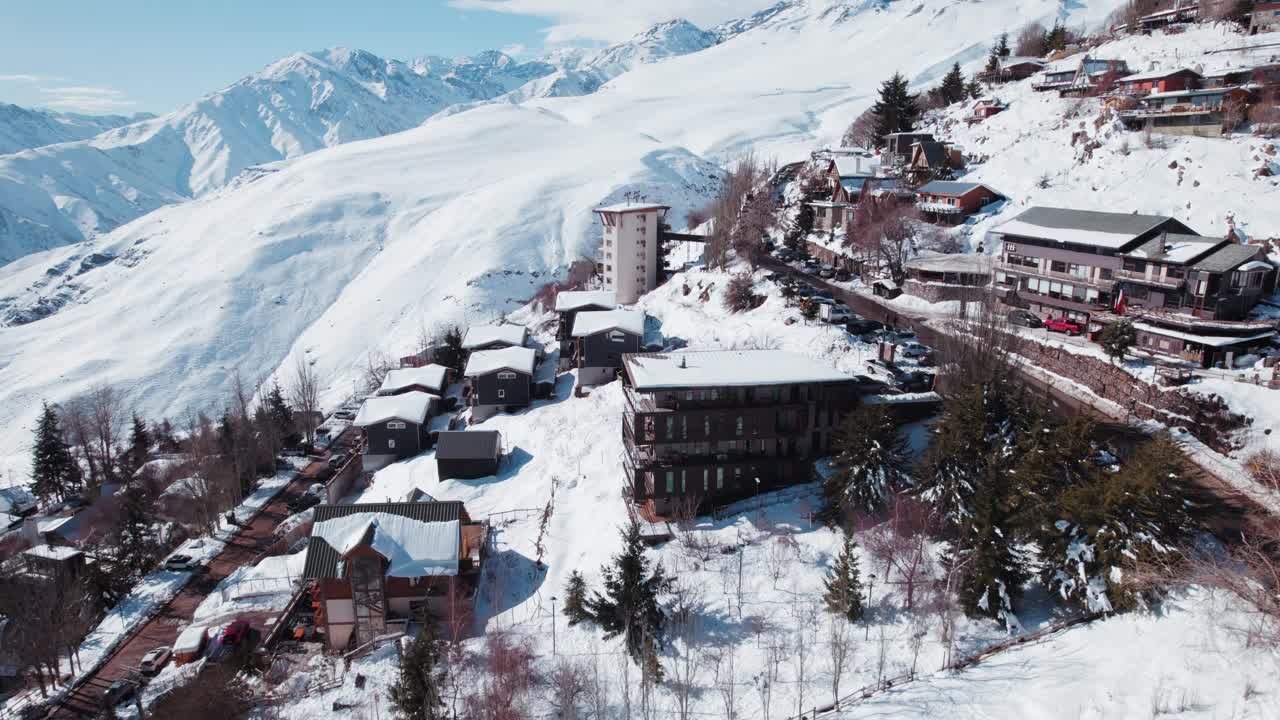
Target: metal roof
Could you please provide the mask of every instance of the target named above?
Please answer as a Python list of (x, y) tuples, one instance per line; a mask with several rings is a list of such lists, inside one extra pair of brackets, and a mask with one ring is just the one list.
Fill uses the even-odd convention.
[(634, 388), (641, 392), (673, 389), (839, 382), (849, 381), (849, 376), (822, 362), (803, 354), (771, 349), (767, 350), (713, 350), (666, 353), (633, 353), (624, 355), (624, 366)]
[(1193, 264), (1193, 269), (1213, 273), (1220, 273), (1229, 271), (1240, 265), (1253, 259), (1259, 254), (1260, 246), (1237, 244), (1233, 243), (1225, 245), (1206, 257)]
[[(1193, 233), (1183, 224), (1167, 216), (1117, 213), (1038, 206), (1033, 206), (1009, 221), (992, 229), (997, 232), (1011, 232), (1015, 234), (1072, 242), (1088, 242), (1076, 236), (1080, 233), (1096, 233), (1115, 236), (1126, 236), (1132, 240), (1165, 223), (1173, 222), (1178, 227)], [(1065, 231), (1065, 237), (1059, 239), (1060, 231)], [(1119, 246), (1106, 243), (1112, 247)]]
[(584, 337), (610, 330), (620, 330), (635, 335), (643, 336), (646, 317), (645, 311), (632, 309), (617, 309), (604, 311), (582, 311), (577, 314), (571, 331), (572, 337)]
[(502, 435), (497, 431), (440, 431), (437, 437), (435, 455), (437, 460), (495, 459), (500, 453)]
[[(318, 524), (326, 520), (364, 513), (385, 513), (397, 515), (427, 523), (465, 520), (465, 508), (461, 501), (436, 501), (438, 502), (377, 503), (346, 505), (321, 504), (314, 507), (314, 522)], [(311, 579), (337, 576), (338, 552), (323, 539), (312, 537), (308, 543), (302, 578)]]
[(982, 183), (955, 181), (944, 181), (934, 180), (917, 189), (917, 193), (960, 196), (980, 187), (984, 187), (996, 194), (1000, 194), (989, 186)]
[(560, 312), (572, 311), (590, 307), (596, 307), (602, 309), (611, 309), (617, 306), (616, 293), (611, 290), (592, 290), (588, 291), (561, 291), (557, 293), (555, 303), (555, 311)]

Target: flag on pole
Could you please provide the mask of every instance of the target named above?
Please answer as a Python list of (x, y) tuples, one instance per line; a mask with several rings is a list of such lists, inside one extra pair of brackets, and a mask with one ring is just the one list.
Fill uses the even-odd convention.
[(1117, 297), (1114, 308), (1115, 313), (1119, 315), (1124, 315), (1126, 307), (1126, 298), (1124, 289), (1122, 288), (1118, 294)]

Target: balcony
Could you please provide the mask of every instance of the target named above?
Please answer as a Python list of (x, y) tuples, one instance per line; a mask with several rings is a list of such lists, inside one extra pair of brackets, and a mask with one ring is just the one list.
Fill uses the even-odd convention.
[(1114, 280), (1100, 280), (1084, 279), (1066, 272), (1047, 271), (1034, 267), (1010, 264), (1003, 261), (997, 261), (995, 265), (996, 269), (1008, 272), (1017, 273), (1025, 276), (1062, 281), (1076, 286), (1089, 287), (1100, 290), (1110, 291)]
[(923, 212), (945, 215), (958, 215), (963, 213), (963, 208), (957, 205), (951, 205), (943, 203), (931, 202), (917, 202), (917, 208)]
[(1149, 278), (1145, 271), (1138, 271), (1119, 269), (1113, 270), (1113, 275), (1116, 280), (1122, 280), (1140, 283), (1157, 287), (1176, 290), (1181, 290), (1185, 285), (1185, 280), (1181, 278)]

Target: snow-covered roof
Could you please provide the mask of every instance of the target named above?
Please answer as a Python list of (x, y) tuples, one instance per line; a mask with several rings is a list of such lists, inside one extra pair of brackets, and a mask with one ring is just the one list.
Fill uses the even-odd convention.
[(1192, 268), (1202, 271), (1220, 273), (1232, 270), (1244, 263), (1254, 260), (1260, 248), (1256, 246), (1228, 243), (1217, 249), (1211, 254), (1195, 262)]
[(42, 544), (30, 548), (24, 551), (24, 554), (42, 558), (60, 561), (66, 560), (81, 554), (81, 551), (71, 547)]
[(1275, 269), (1271, 263), (1261, 260), (1255, 260), (1240, 266), (1236, 271), (1245, 272), (1262, 269), (1269, 270)]
[(947, 181), (933, 180), (918, 188), (916, 192), (922, 194), (933, 194), (955, 196), (961, 196), (977, 188), (985, 188), (994, 194), (1000, 194), (988, 185), (981, 183), (954, 181)]
[(1043, 67), (1046, 63), (1043, 59), (1029, 56), (1008, 56), (1000, 59), (1000, 67), (1005, 68), (1023, 64), (1036, 64)]
[(75, 517), (71, 515), (65, 516), (56, 516), (44, 518), (40, 518), (36, 520), (37, 532), (42, 534), (56, 531)]
[(1059, 242), (1091, 246), (1114, 250), (1121, 248), (1146, 232), (1170, 220), (1168, 216), (1160, 216), (1101, 212), (1036, 206), (1028, 209), (1012, 219), (993, 228), (994, 232), (1005, 234), (1047, 239)]
[(199, 651), (203, 646), (207, 629), (205, 625), (190, 625), (181, 632), (173, 643), (173, 652), (179, 654), (193, 653)]
[(502, 343), (513, 346), (522, 346), (527, 334), (527, 329), (523, 325), (507, 324), (498, 325), (481, 325), (469, 327), (464, 337), (462, 345), (463, 349), (471, 349), (495, 343)]
[(612, 308), (617, 306), (616, 293), (611, 290), (592, 290), (588, 291), (561, 291), (557, 294), (554, 308), (556, 312), (564, 312), (577, 310), (586, 307)]
[(625, 202), (597, 208), (593, 211), (598, 213), (611, 212), (609, 213), (628, 212), (639, 212), (665, 209), (669, 209), (668, 205)]
[(381, 512), (355, 512), (350, 514), (317, 521), (311, 530), (311, 541), (322, 540), (342, 559), (357, 546), (368, 545), (388, 561), (386, 575), (393, 577), (449, 576), (457, 574), (461, 540), (460, 520), (456, 519), (430, 522), (395, 513)]
[(840, 177), (861, 176), (872, 176), (879, 165), (878, 159), (856, 154), (847, 156), (840, 156), (833, 158), (836, 170)]
[(504, 369), (516, 371), (532, 375), (536, 361), (536, 354), (533, 349), (521, 347), (508, 347), (499, 349), (473, 352), (468, 359), (464, 375), (468, 377), (473, 377)]
[(1231, 91), (1239, 89), (1235, 87), (1223, 87), (1219, 88), (1214, 88), (1195, 90), (1187, 90), (1171, 91), (1146, 95), (1143, 99), (1147, 100), (1176, 98), (1179, 97), (1189, 97), (1210, 96), (1224, 94)]
[(364, 401), (353, 422), (356, 427), (365, 427), (393, 420), (401, 420), (421, 425), (426, 419), (432, 402), (438, 400), (438, 396), (419, 391), (412, 391), (398, 395), (370, 397)]
[(918, 257), (904, 262), (906, 268), (924, 271), (976, 274), (990, 274), (992, 267), (992, 257), (982, 253), (958, 253), (956, 254), (941, 254)]
[(1218, 336), (1202, 335), (1175, 330), (1140, 322), (1134, 322), (1135, 329), (1212, 347), (1222, 347), (1261, 340), (1274, 336), (1277, 331), (1271, 330), (1246, 336)]
[(713, 350), (666, 353), (637, 353), (624, 355), (624, 365), (633, 387), (641, 391), (684, 388), (770, 385), (846, 381), (850, 377), (828, 365), (801, 354), (778, 350)]
[(575, 337), (583, 337), (609, 330), (620, 330), (635, 335), (642, 336), (644, 332), (645, 314), (642, 310), (628, 309), (618, 309), (606, 311), (586, 311), (576, 314), (571, 335)]
[(37, 506), (37, 499), (27, 487), (15, 485), (10, 487), (0, 488), (0, 511), (16, 511), (20, 513)]
[(1125, 254), (1130, 257), (1155, 261), (1182, 264), (1188, 263), (1209, 252), (1215, 247), (1223, 243), (1224, 239), (1201, 236), (1173, 233), (1164, 233)]
[(1190, 68), (1184, 67), (1179, 67), (1175, 68), (1153, 70), (1126, 76), (1118, 80), (1119, 83), (1128, 83), (1159, 79), (1171, 76), (1180, 73), (1189, 72), (1199, 77), (1200, 75)]
[(430, 364), (425, 366), (413, 368), (399, 368), (388, 371), (378, 390), (379, 395), (393, 394), (410, 387), (419, 386), (441, 391), (445, 384), (448, 368), (435, 364)]

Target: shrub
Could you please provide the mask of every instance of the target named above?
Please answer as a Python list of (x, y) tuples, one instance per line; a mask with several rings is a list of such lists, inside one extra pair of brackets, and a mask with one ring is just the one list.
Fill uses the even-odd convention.
[(744, 312), (755, 308), (759, 303), (758, 297), (754, 292), (754, 281), (752, 275), (746, 271), (736, 275), (729, 280), (726, 290), (724, 302), (726, 308), (733, 312)]

